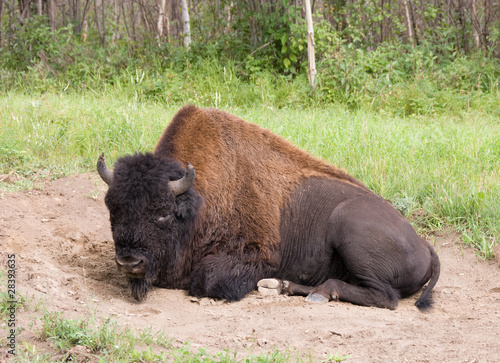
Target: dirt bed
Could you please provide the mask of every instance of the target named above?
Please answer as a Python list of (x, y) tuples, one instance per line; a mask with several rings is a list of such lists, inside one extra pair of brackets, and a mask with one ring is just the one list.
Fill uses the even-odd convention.
[[(314, 305), (306, 303), (302, 297), (266, 296), (252, 293), (240, 302), (228, 303), (207, 299), (197, 300), (178, 290), (153, 289), (144, 303), (137, 303), (131, 299), (125, 278), (118, 274), (113, 258), (114, 253), (107, 212), (103, 200), (106, 188), (96, 175), (88, 174), (48, 182), (38, 189), (14, 193), (5, 193), (0, 201), (0, 261), (4, 267), (9, 253), (16, 254), (16, 286), (21, 295), (43, 301), (48, 311), (63, 311), (66, 318), (81, 317), (94, 310), (99, 316), (115, 316), (119, 323), (141, 329), (164, 330), (178, 344), (189, 340), (195, 350), (202, 347), (214, 352), (228, 349), (241, 355), (288, 349), (294, 355), (322, 360), (329, 354), (350, 355), (348, 362), (500, 362), (500, 266), (498, 260), (480, 261), (472, 249), (464, 247), (453, 232), (435, 236), (435, 247), (441, 259), (441, 277), (434, 291), (435, 307), (430, 313), (420, 313), (414, 305), (418, 295), (402, 300), (395, 311), (363, 307), (341, 302)], [(33, 339), (34, 333), (28, 324), (38, 313), (25, 308), (17, 318), (24, 330), (17, 339)], [(1, 348), (0, 357), (5, 357), (5, 348)]]

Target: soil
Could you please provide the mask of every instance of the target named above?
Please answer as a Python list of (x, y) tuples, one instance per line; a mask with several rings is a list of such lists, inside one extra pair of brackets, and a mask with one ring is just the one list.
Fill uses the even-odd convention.
[[(449, 231), (430, 236), (441, 259), (441, 277), (433, 293), (436, 306), (428, 313), (419, 312), (414, 304), (420, 293), (400, 301), (397, 310), (362, 307), (342, 302), (331, 302), (324, 304), (309, 304), (301, 297), (277, 296), (262, 296), (256, 291), (237, 303), (191, 298), (185, 291), (154, 288), (144, 303), (137, 303), (130, 296), (125, 278), (118, 273), (113, 259), (114, 251), (107, 211), (103, 199), (107, 188), (94, 173), (50, 181), (33, 190), (0, 194), (0, 262), (5, 269), (8, 254), (16, 254), (16, 290), (31, 301), (41, 301), (48, 311), (62, 311), (67, 318), (85, 317), (91, 312), (103, 317), (113, 316), (121, 324), (141, 329), (163, 330), (178, 344), (189, 341), (193, 349), (204, 348), (213, 353), (227, 349), (231, 352), (237, 351), (239, 357), (278, 350), (314, 361), (325, 360), (329, 354), (349, 355), (348, 362), (500, 362), (500, 266), (498, 258), (487, 261), (479, 259), (474, 250), (461, 244), (457, 234)], [(18, 312), (17, 325), (24, 329), (17, 338), (18, 347), (23, 340), (30, 340), (39, 347), (44, 343), (36, 338), (37, 328), (29, 323), (42, 313), (31, 305)], [(0, 361), (7, 356), (4, 346), (0, 351)]]

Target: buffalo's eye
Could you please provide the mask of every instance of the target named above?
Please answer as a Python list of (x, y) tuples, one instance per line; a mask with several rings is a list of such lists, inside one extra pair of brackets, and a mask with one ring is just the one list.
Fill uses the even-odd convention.
[(170, 221), (172, 219), (172, 215), (163, 215), (165, 216), (161, 216), (157, 218), (157, 221), (161, 223), (165, 223)]
[(170, 208), (162, 206), (156, 208), (151, 210), (151, 212), (155, 218), (155, 222), (161, 226), (165, 226), (172, 223), (172, 221), (174, 217)]

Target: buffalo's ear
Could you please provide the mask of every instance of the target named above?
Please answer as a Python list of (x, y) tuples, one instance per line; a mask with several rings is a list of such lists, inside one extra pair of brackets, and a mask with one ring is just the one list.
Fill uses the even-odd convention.
[(195, 192), (190, 190), (176, 197), (176, 204), (177, 206), (175, 214), (179, 218), (189, 221), (194, 219), (201, 203), (201, 197)]

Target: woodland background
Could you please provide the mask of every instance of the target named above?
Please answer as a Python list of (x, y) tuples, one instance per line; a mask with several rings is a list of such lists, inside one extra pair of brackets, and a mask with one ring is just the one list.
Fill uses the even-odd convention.
[[(168, 102), (166, 95), (179, 99), (186, 98), (186, 93), (173, 92), (171, 79), (192, 67), (215, 68), (230, 71), (239, 81), (252, 83), (264, 73), (276, 81), (293, 82), (300, 89), (303, 84), (295, 82), (307, 73), (307, 42), (303, 2), (298, 0), (107, 0), (0, 0), (0, 75), (3, 90), (42, 91), (53, 89), (98, 89), (132, 76), (144, 86), (139, 95)], [(294, 105), (308, 104), (312, 98), (321, 103), (341, 102), (352, 106), (364, 105), (374, 109), (385, 109), (404, 114), (434, 113), (451, 108), (469, 108), (476, 96), (494, 95), (492, 102), (498, 99), (498, 82), (500, 71), (500, 3), (495, 0), (316, 0), (311, 2), (312, 7), (318, 76), (318, 86), (312, 94), (306, 88), (299, 90), (308, 97), (295, 97)], [(388, 100), (389, 86), (396, 100)]]

